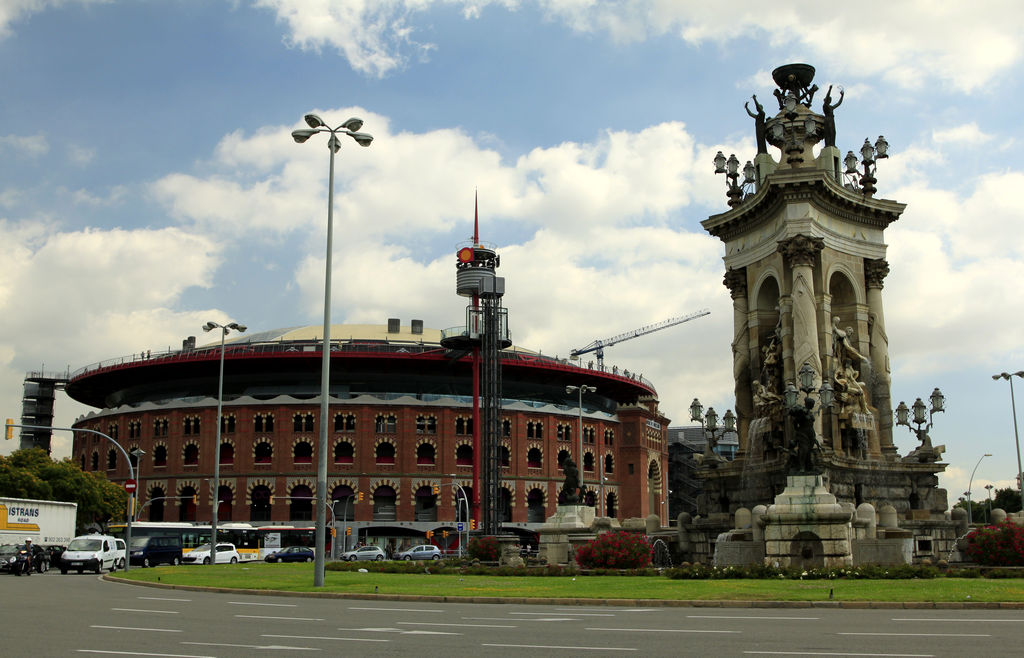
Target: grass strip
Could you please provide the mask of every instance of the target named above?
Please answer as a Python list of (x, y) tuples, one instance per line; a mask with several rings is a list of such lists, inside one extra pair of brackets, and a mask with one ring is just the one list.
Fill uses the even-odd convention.
[(671, 580), (661, 577), (615, 576), (535, 577), (461, 576), (457, 575), (364, 573), (352, 571), (326, 571), (324, 588), (314, 588), (312, 564), (279, 564), (249, 563), (234, 565), (162, 567), (121, 572), (116, 575), (132, 580), (176, 585), (297, 592), (317, 592), (405, 594), (445, 597), (491, 597), (688, 600), (725, 601), (827, 601), (831, 595), (837, 601), (919, 602), (1024, 602), (1024, 579), (941, 578), (913, 580), (787, 580), (781, 579), (707, 580)]

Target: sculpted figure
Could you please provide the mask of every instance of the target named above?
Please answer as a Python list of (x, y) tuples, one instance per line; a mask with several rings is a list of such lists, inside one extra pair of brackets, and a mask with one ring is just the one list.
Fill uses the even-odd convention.
[(766, 132), (766, 114), (764, 108), (758, 101), (755, 94), (752, 97), (757, 112), (755, 113), (750, 111), (749, 103), (745, 103), (745, 108), (747, 112), (755, 121), (755, 136), (757, 144), (757, 154), (767, 153)]
[(777, 410), (781, 408), (783, 404), (783, 397), (771, 391), (763, 384), (759, 381), (754, 383), (754, 402), (755, 412), (758, 417), (769, 417), (774, 415)]
[(795, 405), (789, 409), (793, 430), (792, 444), (786, 449), (790, 456), (788, 465), (790, 474), (811, 474), (820, 472), (817, 462), (820, 449), (814, 430), (814, 421), (815, 415), (813, 410), (815, 403), (809, 396), (805, 401), (803, 406)]
[(844, 330), (839, 327), (840, 318), (837, 316), (833, 316), (833, 334), (836, 356), (841, 363), (845, 364), (851, 362), (858, 364), (867, 359), (852, 345), (853, 332), (851, 326)]
[(580, 500), (580, 484), (578, 468), (571, 457), (567, 457), (563, 463), (563, 470), (565, 475), (565, 479), (561, 490), (564, 495), (564, 499), (567, 504), (577, 504)]
[(841, 89), (839, 99), (835, 104), (832, 104), (832, 99), (831, 95), (832, 88), (831, 84), (823, 100), (823, 112), (825, 119), (825, 127), (824, 142), (825, 146), (836, 146), (836, 130), (834, 114), (834, 110), (840, 106), (843, 100), (845, 91)]

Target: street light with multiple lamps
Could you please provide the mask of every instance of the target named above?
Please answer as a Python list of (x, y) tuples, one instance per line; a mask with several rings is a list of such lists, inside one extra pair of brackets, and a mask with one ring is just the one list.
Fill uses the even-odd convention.
[(210, 564), (216, 565), (217, 536), (218, 528), (219, 498), (219, 470), (221, 447), (223, 390), (225, 342), (226, 335), (232, 330), (242, 333), (246, 331), (247, 327), (234, 322), (224, 325), (209, 321), (203, 327), (203, 331), (208, 332), (215, 329), (220, 329), (220, 352), (217, 402), (215, 446), (214, 453), (213, 478), (211, 484), (213, 502), (211, 518), (211, 541)]
[[(935, 388), (930, 396), (931, 409), (927, 407), (920, 397), (916, 399), (912, 407), (908, 407), (902, 400), (895, 411), (896, 424), (906, 426), (909, 431), (915, 432), (923, 450), (932, 451), (933, 447), (928, 432), (933, 425), (933, 413), (944, 412), (945, 398), (939, 389)], [(915, 431), (910, 425), (912, 421), (917, 427)], [(908, 417), (913, 410), (913, 418)]]
[(992, 490), (995, 486), (991, 484), (988, 484), (983, 487), (987, 490), (988, 498), (988, 509), (986, 517), (986, 522), (991, 523), (992, 497)]
[(354, 116), (332, 130), (317, 114), (308, 114), (303, 117), (309, 128), (295, 130), (291, 134), (296, 143), (303, 143), (317, 133), (329, 133), (328, 147), (330, 154), (328, 191), (328, 206), (326, 248), (326, 261), (321, 389), (320, 423), (316, 499), (316, 526), (314, 580), (314, 587), (323, 587), (324, 583), (326, 532), (326, 506), (329, 394), (330, 358), (330, 320), (332, 265), (334, 164), (335, 153), (342, 147), (339, 135), (348, 135), (361, 146), (368, 147), (373, 140), (373, 136), (359, 131), (364, 122)]
[(1013, 375), (1024, 379), (1024, 371), (1018, 371), (1014, 373), (1003, 372), (992, 376), (993, 380), (1004, 379), (1009, 381), (1015, 440), (1017, 459), (1018, 489), (1021, 497), (1022, 509), (1024, 509), (1024, 471), (1021, 466), (1021, 454), (1014, 395), (1013, 390)]
[[(709, 407), (705, 413), (702, 405), (696, 397), (689, 407), (692, 421), (701, 423), (702, 434), (706, 441), (704, 456), (708, 458), (715, 458), (719, 456), (713, 451), (717, 444), (716, 432), (718, 432), (718, 416), (713, 407)], [(727, 410), (722, 418), (723, 424), (720, 437), (727, 433), (734, 432), (736, 428), (736, 417), (731, 410)], [(710, 436), (706, 435), (710, 431)]]
[[(596, 392), (597, 388), (593, 386), (583, 385), (578, 386), (568, 385), (565, 388), (566, 393), (578, 392), (579, 400), (578, 432), (579, 434), (579, 452), (578, 456), (579, 462), (578, 467), (580, 470), (581, 481), (582, 483), (583, 465), (583, 415), (582, 402), (583, 394), (589, 392)], [(580, 501), (581, 505), (584, 502)]]
[(972, 508), (971, 502), (972, 494), (973, 478), (982, 460), (986, 457), (991, 457), (991, 453), (984, 453), (979, 459), (971, 473), (968, 490), (966, 493), (967, 500), (968, 520), (969, 525), (973, 523)]

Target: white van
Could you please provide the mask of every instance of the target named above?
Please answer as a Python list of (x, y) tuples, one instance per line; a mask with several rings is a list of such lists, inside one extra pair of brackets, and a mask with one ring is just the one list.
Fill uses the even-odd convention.
[(105, 535), (92, 534), (76, 537), (70, 541), (66, 549), (61, 555), (58, 565), (62, 574), (66, 574), (70, 570), (76, 570), (79, 574), (86, 570), (93, 571), (98, 574), (104, 569), (112, 571), (117, 569), (121, 555), (117, 552), (117, 542), (114, 537)]

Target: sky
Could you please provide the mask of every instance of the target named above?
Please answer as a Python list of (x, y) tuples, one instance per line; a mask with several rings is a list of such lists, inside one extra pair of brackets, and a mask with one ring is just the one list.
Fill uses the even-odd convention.
[[(689, 424), (687, 408), (694, 397), (722, 412), (732, 407), (731, 300), (722, 282), (724, 245), (701, 229), (700, 221), (727, 210), (724, 179), (712, 172), (716, 151), (751, 160), (756, 150), (752, 122), (743, 107), (753, 93), (771, 101), (771, 69), (795, 61), (816, 66), (816, 84), (842, 86), (845, 100), (836, 113), (838, 145), (844, 152), (884, 134), (892, 157), (878, 164), (878, 196), (908, 204), (904, 215), (885, 232), (890, 268), (884, 291), (894, 402), (928, 396), (938, 386), (948, 399), (930, 434), (950, 465), (940, 479), (953, 504), (971, 484), (975, 501), (985, 497), (984, 485), (1014, 486), (1017, 458), (1009, 385), (990, 376), (1022, 369), (1024, 249), (1024, 164), (1013, 159), (1023, 143), (1024, 5), (1015, 2), (701, 3), (664, 0), (229, 0), (192, 1), (0, 0), (0, 403), (4, 417), (18, 417), (26, 371), (64, 371), (135, 353), (177, 348), (208, 321), (238, 321), (254, 330), (322, 323), (328, 155), (322, 135), (299, 146), (289, 136), (314, 111), (333, 126), (357, 115), (375, 139), (368, 149), (346, 140), (336, 160), (332, 322), (384, 324), (390, 316), (443, 328), (463, 324), (465, 300), (455, 295), (455, 248), (472, 236), (474, 194), (479, 194), (481, 238), (499, 248), (514, 343), (553, 356), (650, 323), (708, 308), (708, 316), (608, 348), (605, 360), (653, 380), (673, 425)], [(64, 427), (89, 410), (60, 393), (55, 423)], [(909, 430), (895, 428), (901, 455), (918, 445)], [(70, 454), (69, 437), (56, 434), (54, 456)]]

